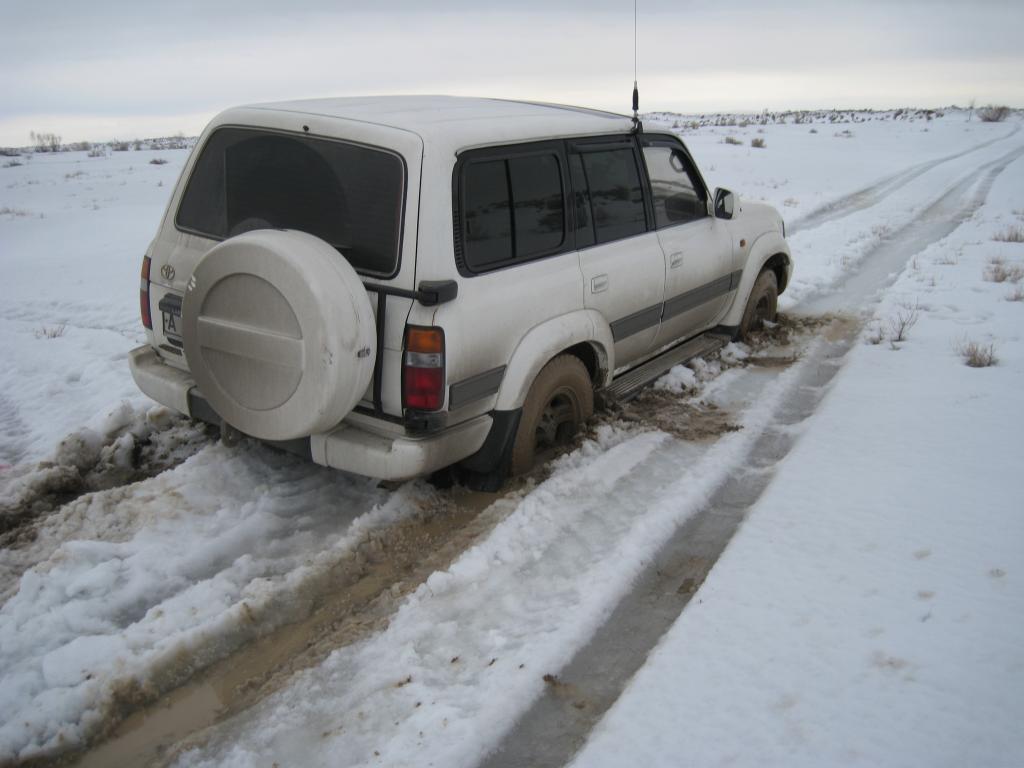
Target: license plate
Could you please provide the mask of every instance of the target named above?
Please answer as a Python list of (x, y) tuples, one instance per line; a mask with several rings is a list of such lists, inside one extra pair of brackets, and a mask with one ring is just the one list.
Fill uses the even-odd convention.
[(170, 343), (178, 346), (182, 346), (182, 339), (180, 334), (181, 316), (172, 312), (162, 311), (162, 320), (163, 334)]

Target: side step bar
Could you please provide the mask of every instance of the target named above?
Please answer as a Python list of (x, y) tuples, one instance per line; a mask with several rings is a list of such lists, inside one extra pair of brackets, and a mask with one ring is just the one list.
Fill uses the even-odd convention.
[(623, 402), (633, 399), (641, 389), (666, 373), (674, 366), (685, 363), (692, 359), (716, 352), (726, 346), (731, 341), (730, 336), (708, 332), (667, 350), (643, 364), (620, 375), (604, 390), (604, 394), (608, 399)]

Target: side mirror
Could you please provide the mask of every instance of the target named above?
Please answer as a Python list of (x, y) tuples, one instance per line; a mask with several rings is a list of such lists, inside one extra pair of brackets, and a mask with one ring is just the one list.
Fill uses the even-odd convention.
[(725, 219), (732, 219), (734, 214), (735, 201), (735, 197), (731, 191), (721, 188), (715, 190), (714, 203), (714, 213), (716, 218)]

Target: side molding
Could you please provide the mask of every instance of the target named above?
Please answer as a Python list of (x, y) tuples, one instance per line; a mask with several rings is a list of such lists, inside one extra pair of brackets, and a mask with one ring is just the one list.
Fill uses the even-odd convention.
[(783, 252), (790, 259), (790, 248), (779, 232), (771, 231), (762, 235), (751, 245), (746, 267), (743, 271), (732, 305), (727, 314), (718, 322), (722, 326), (739, 326), (748, 300), (754, 284), (764, 265), (772, 256)]
[(568, 348), (581, 343), (590, 343), (598, 355), (599, 367), (603, 374), (603, 380), (598, 384), (606, 386), (614, 369), (614, 344), (610, 328), (601, 315), (594, 310), (578, 310), (547, 321), (533, 328), (525, 335), (516, 348), (508, 364), (495, 406), (495, 410), (514, 410), (522, 407), (529, 389), (542, 367), (555, 356)]

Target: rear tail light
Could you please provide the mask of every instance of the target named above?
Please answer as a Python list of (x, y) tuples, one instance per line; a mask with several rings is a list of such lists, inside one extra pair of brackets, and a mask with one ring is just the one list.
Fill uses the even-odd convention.
[(150, 257), (144, 256), (142, 264), (140, 287), (140, 308), (142, 323), (146, 329), (152, 330), (152, 321), (149, 296), (150, 288), (150, 273), (151, 261)]
[(403, 359), (403, 408), (422, 411), (433, 411), (440, 410), (444, 402), (445, 365), (444, 337), (442, 328), (409, 326), (406, 331)]

